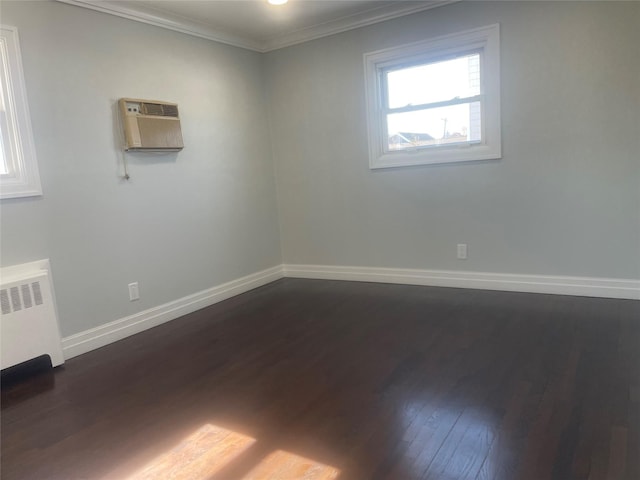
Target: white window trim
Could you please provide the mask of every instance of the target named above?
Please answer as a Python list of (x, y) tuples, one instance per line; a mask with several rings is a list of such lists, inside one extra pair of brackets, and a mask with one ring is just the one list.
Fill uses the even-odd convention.
[[(365, 73), (365, 85), (369, 149), (369, 164), (371, 169), (495, 159), (501, 158), (500, 97), (500, 51), (499, 24), (488, 26), (369, 53), (364, 55)], [(402, 64), (434, 61), (441, 57), (470, 51), (471, 50), (482, 50), (482, 141), (477, 144), (447, 145), (399, 151), (385, 152), (383, 104), (385, 95), (382, 86), (382, 76), (385, 69)]]
[(0, 54), (2, 61), (0, 71), (0, 80), (2, 84), (2, 99), (6, 114), (6, 121), (3, 126), (3, 140), (6, 144), (4, 148), (12, 154), (7, 156), (6, 160), (9, 173), (0, 175), (0, 198), (11, 198), (35, 196), (42, 195), (42, 192), (30, 119), (17, 30), (15, 27), (0, 25)]

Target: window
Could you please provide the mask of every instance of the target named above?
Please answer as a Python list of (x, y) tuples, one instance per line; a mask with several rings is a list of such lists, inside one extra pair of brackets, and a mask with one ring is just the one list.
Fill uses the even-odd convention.
[(8, 198), (34, 196), (42, 194), (30, 123), (17, 31), (14, 27), (0, 26), (0, 190), (0, 198)]
[(492, 159), (501, 158), (500, 121), (499, 49), (499, 25), (494, 25), (452, 35), (366, 54), (364, 58), (365, 62), (370, 168), (379, 168)]

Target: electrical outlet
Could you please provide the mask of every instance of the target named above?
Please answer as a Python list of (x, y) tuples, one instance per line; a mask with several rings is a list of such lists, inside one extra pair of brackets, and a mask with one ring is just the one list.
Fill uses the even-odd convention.
[(129, 297), (130, 301), (134, 301), (139, 299), (139, 289), (138, 282), (133, 282), (128, 285), (129, 293)]
[(458, 244), (457, 247), (457, 258), (460, 259), (467, 259), (467, 244)]

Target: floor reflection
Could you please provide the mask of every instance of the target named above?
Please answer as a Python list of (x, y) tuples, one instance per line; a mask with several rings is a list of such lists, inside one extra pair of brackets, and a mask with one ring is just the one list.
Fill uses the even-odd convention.
[(303, 457), (298, 456), (288, 452), (279, 450), (270, 454), (263, 460), (241, 480), (285, 479), (324, 480), (330, 480), (335, 479), (339, 476), (340, 471), (333, 467), (325, 465)]
[(61, 370), (65, 367), (52, 368), (51, 361), (48, 355), (44, 355), (1, 371), (1, 398), (2, 408), (7, 408), (33, 397), (37, 396), (47, 391), (55, 389), (55, 374), (56, 370)]
[(422, 403), (410, 403), (402, 413), (404, 429), (403, 439), (406, 447), (399, 460), (390, 478), (396, 478), (394, 474), (402, 471), (405, 476), (400, 478), (464, 478), (468, 475), (474, 476), (482, 468), (484, 460), (491, 449), (502, 414), (478, 405), (468, 405), (458, 402), (447, 402), (445, 397), (434, 401)]
[(198, 480), (209, 479), (234, 461), (250, 463), (242, 466), (249, 472), (243, 476), (241, 480), (265, 480), (270, 479), (291, 480), (295, 479), (306, 480), (335, 480), (341, 472), (335, 468), (301, 456), (281, 450), (273, 451), (254, 465), (241, 455), (256, 442), (254, 438), (210, 424), (206, 424), (190, 435), (174, 448), (158, 457), (136, 473), (127, 480)]
[(255, 442), (253, 438), (209, 424), (200, 428), (171, 450), (162, 455), (141, 470), (129, 478), (129, 480), (156, 480), (165, 479), (196, 480), (209, 478), (247, 449)]

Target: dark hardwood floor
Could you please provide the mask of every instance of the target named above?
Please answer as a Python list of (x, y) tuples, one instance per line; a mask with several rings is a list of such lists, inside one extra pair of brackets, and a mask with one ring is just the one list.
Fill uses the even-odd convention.
[[(337, 469), (341, 480), (361, 479), (640, 480), (640, 302), (636, 301), (362, 283), (284, 279), (79, 357), (54, 370), (4, 374), (2, 393), (2, 479), (50, 479), (205, 478), (211, 480), (267, 477), (264, 459), (276, 452), (276, 478), (334, 478)], [(304, 468), (290, 459), (301, 457), (308, 460)]]

